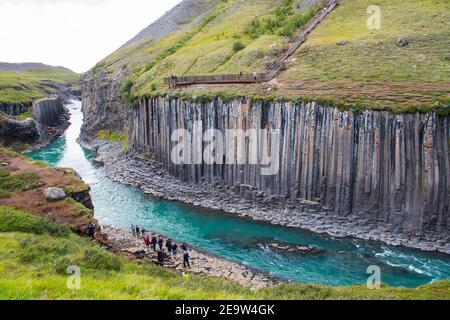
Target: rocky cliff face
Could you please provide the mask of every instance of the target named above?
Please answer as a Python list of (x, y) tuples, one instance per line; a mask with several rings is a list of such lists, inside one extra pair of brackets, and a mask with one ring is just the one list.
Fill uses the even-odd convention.
[[(258, 202), (277, 201), (289, 206), (305, 202), (319, 205), (324, 212), (332, 211), (338, 216), (349, 216), (375, 220), (397, 226), (399, 231), (429, 232), (448, 233), (450, 229), (449, 196), (450, 174), (450, 118), (440, 118), (434, 113), (396, 115), (388, 112), (368, 111), (358, 114), (321, 106), (313, 103), (273, 102), (252, 102), (246, 99), (225, 102), (217, 99), (212, 102), (199, 103), (174, 99), (155, 98), (140, 100), (139, 107), (133, 110), (130, 119), (130, 146), (132, 150), (144, 152), (158, 161), (172, 175), (184, 182), (224, 186), (242, 191), (242, 196), (251, 198)], [(250, 159), (262, 159), (264, 155), (260, 149), (254, 148), (250, 139), (245, 139), (242, 148), (245, 164), (225, 164), (218, 159), (208, 165), (203, 159), (193, 164), (175, 165), (171, 159), (171, 153), (180, 141), (172, 141), (171, 136), (175, 129), (184, 129), (193, 134), (195, 121), (202, 121), (200, 132), (204, 134), (208, 129), (215, 129), (225, 134), (228, 129), (279, 129), (279, 136), (268, 138), (279, 161), (279, 170), (273, 175), (261, 175), (262, 163), (250, 164)], [(210, 144), (199, 137), (194, 141), (193, 148), (204, 150)], [(267, 143), (262, 134), (251, 137), (258, 147)]]
[(126, 120), (127, 114), (127, 108), (122, 98), (121, 91), (121, 87), (125, 77), (125, 73), (122, 69), (112, 74), (103, 68), (99, 68), (90, 71), (83, 75), (81, 82), (82, 98), (82, 108), (84, 116), (84, 121), (82, 131), (82, 140), (89, 140), (93, 138), (99, 130), (107, 129), (113, 131), (121, 130)]
[(127, 119), (127, 107), (122, 98), (121, 87), (132, 73), (130, 70), (141, 68), (153, 60), (155, 56), (142, 49), (146, 45), (156, 42), (170, 34), (186, 31), (199, 24), (222, 0), (183, 0), (157, 20), (144, 29), (132, 39), (123, 45), (114, 55), (113, 59), (106, 58), (90, 71), (81, 76), (81, 86), (84, 116), (85, 120), (82, 130), (82, 140), (89, 142), (94, 138), (99, 130), (119, 131), (123, 129), (123, 125)]
[(37, 122), (43, 126), (48, 127), (56, 127), (62, 124), (63, 117), (66, 111), (60, 99), (56, 97), (52, 98), (41, 99), (33, 102), (32, 113), (33, 117)]
[(21, 114), (27, 111), (28, 108), (25, 106), (21, 104), (12, 104), (0, 103), (0, 111), (10, 116), (16, 116)]
[(6, 115), (0, 115), (0, 144), (19, 148), (23, 143), (30, 144), (34, 144), (39, 143), (35, 147), (41, 146), (49, 142), (58, 136), (63, 133), (68, 123), (69, 114), (59, 98), (55, 97), (53, 98), (47, 98), (35, 101), (32, 107), (32, 117), (23, 121), (18, 121)]
[(7, 117), (0, 114), (0, 145), (7, 146), (15, 146), (24, 142), (27, 143), (36, 143), (39, 139), (39, 132), (37, 128), (36, 122), (32, 119), (28, 119), (24, 121), (18, 121)]

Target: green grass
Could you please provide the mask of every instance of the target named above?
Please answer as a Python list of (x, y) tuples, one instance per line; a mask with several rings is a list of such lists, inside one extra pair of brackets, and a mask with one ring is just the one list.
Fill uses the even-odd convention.
[(76, 216), (77, 217), (83, 217), (87, 219), (87, 220), (91, 220), (94, 219), (94, 214), (93, 210), (89, 209), (82, 204), (74, 200), (73, 198), (69, 197), (65, 199), (65, 201), (74, 208)]
[(126, 151), (128, 150), (128, 135), (125, 131), (115, 132), (111, 132), (107, 130), (100, 130), (97, 134), (97, 139), (105, 141), (114, 142), (118, 142), (122, 143), (125, 152)]
[(48, 96), (48, 92), (53, 92), (56, 90), (43, 81), (48, 80), (60, 83), (66, 83), (72, 86), (77, 87), (79, 84), (79, 75), (73, 72), (66, 71), (50, 67), (48, 69), (42, 70), (31, 70), (20, 72), (0, 70), (0, 103), (30, 105), (33, 100)]
[[(196, 276), (184, 277), (172, 271), (147, 263), (141, 266), (130, 263), (100, 247), (96, 243), (73, 234), (65, 227), (56, 225), (21, 211), (0, 207), (0, 299), (46, 299), (162, 299), (185, 300), (198, 299), (202, 300), (219, 299), (357, 299), (450, 299), (450, 281), (445, 281), (413, 289), (400, 289), (385, 287), (379, 290), (369, 290), (364, 287), (329, 287), (306, 285), (285, 284), (257, 291), (250, 290), (232, 282), (217, 278)], [(79, 266), (81, 273), (81, 290), (68, 290), (67, 285), (68, 276), (67, 269), (71, 265)]]
[[(292, 1), (258, 0), (243, 1), (237, 0), (226, 1), (217, 1), (217, 8), (207, 16), (197, 25), (187, 30), (181, 29), (156, 42), (151, 41), (133, 46), (120, 49), (99, 63), (93, 70), (93, 81), (96, 77), (96, 72), (106, 70), (111, 74), (120, 69), (126, 68), (131, 74), (130, 79), (124, 81), (122, 93), (126, 101), (133, 105), (137, 96), (150, 94), (163, 85), (163, 79), (173, 74), (184, 75), (214, 74), (248, 72), (262, 72), (265, 67), (264, 57), (272, 60), (289, 40), (289, 36), (282, 36), (281, 28), (289, 28), (294, 24), (298, 24), (300, 15), (296, 14), (295, 7)], [(263, 20), (270, 17), (283, 20), (279, 25), (278, 29), (273, 31), (265, 30), (257, 35), (251, 35), (246, 32), (253, 19)], [(288, 14), (279, 14), (280, 10), (286, 7), (286, 3), (293, 8)], [(239, 50), (233, 44), (240, 43)]]
[(6, 190), (0, 189), (0, 199), (6, 199), (11, 197), (11, 193), (10, 192)]
[(20, 192), (32, 190), (40, 187), (39, 176), (34, 173), (25, 173), (17, 175), (12, 175), (7, 171), (0, 169), (0, 189), (9, 192)]
[[(147, 69), (144, 73), (135, 75), (135, 83), (134, 90), (139, 96), (152, 92), (156, 85), (161, 85), (163, 78), (173, 74), (180, 75), (193, 75), (250, 72), (261, 72), (265, 69), (264, 57), (273, 58), (276, 54), (289, 39), (276, 33), (264, 32), (256, 36), (245, 33), (253, 18), (263, 19), (274, 16), (277, 10), (285, 7), (284, 2), (267, 0), (242, 1), (230, 0), (220, 6), (195, 32), (190, 34), (189, 40), (184, 42), (177, 50), (157, 61), (151, 69)], [(170, 37), (163, 40), (159, 45), (163, 45), (165, 41), (170, 41)], [(236, 43), (240, 44), (237, 51)]]
[[(297, 53), (298, 65), (289, 69), (281, 78), (287, 81), (316, 80), (396, 81), (401, 82), (450, 82), (450, 76), (448, 67), (450, 59), (450, 52), (448, 48), (448, 40), (450, 36), (450, 2), (445, 0), (379, 0), (375, 1), (367, 0), (342, 0), (340, 5), (329, 16), (310, 36), (308, 41)], [(367, 25), (367, 8), (371, 5), (378, 5), (381, 10), (381, 30), (368, 30)], [(396, 43), (399, 36), (408, 40), (409, 45), (402, 48), (397, 47)], [(340, 40), (347, 40), (347, 45), (336, 45)]]
[(29, 118), (32, 118), (32, 111), (30, 110), (31, 111), (27, 111), (15, 117), (17, 120), (21, 121), (25, 120)]
[(69, 229), (65, 226), (53, 224), (49, 220), (43, 219), (37, 217), (22, 211), (5, 207), (0, 206), (0, 232), (4, 233), (7, 232), (14, 232), (31, 233), (35, 234), (40, 235), (46, 234), (54, 236), (69, 236)]

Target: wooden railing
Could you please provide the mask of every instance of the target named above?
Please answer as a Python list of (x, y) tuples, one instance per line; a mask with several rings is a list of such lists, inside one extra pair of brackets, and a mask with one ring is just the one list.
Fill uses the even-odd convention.
[(216, 84), (239, 83), (257, 83), (270, 81), (279, 73), (284, 66), (286, 61), (306, 40), (309, 33), (317, 27), (338, 4), (337, 0), (330, 0), (328, 4), (319, 12), (305, 25), (300, 30), (296, 37), (292, 39), (283, 51), (279, 53), (276, 59), (266, 67), (266, 73), (252, 73), (230, 74), (214, 75), (192, 76), (174, 76), (164, 79), (165, 83), (171, 88), (190, 85), (201, 84)]
[(267, 81), (266, 78), (266, 73), (255, 73), (251, 74), (244, 73), (240, 74), (234, 74), (212, 75), (190, 76), (174, 76), (170, 78), (165, 78), (165, 84), (168, 84), (170, 86), (178, 86), (200, 84), (205, 84), (228, 83), (254, 83)]

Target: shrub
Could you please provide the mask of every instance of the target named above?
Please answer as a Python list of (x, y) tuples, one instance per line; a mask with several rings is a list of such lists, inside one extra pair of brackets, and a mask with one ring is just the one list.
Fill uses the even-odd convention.
[(122, 96), (125, 102), (130, 106), (134, 106), (136, 102), (137, 98), (137, 96), (133, 93), (132, 92), (132, 87), (134, 86), (134, 82), (130, 79), (128, 79), (124, 84), (121, 89)]
[(72, 265), (72, 261), (69, 258), (65, 257), (61, 257), (57, 259), (56, 258), (54, 265), (55, 270), (58, 274), (63, 275), (67, 274), (67, 270), (70, 265)]
[(4, 178), (9, 176), (9, 172), (3, 169), (0, 169), (0, 178)]
[(282, 6), (276, 9), (272, 17), (267, 17), (261, 21), (256, 17), (247, 27), (243, 33), (246, 34), (252, 38), (255, 39), (264, 34), (277, 34), (281, 36), (291, 37), (295, 35), (300, 27), (306, 24), (315, 14), (314, 10), (309, 10), (301, 14), (295, 14), (293, 7), (293, 0), (284, 0)]
[(234, 43), (233, 46), (233, 50), (234, 52), (238, 52), (244, 49), (245, 47), (245, 46), (242, 42), (238, 41)]
[(1, 172), (0, 188), (10, 192), (20, 192), (32, 190), (37, 188), (40, 186), (39, 177), (36, 173), (26, 173), (15, 176), (12, 176), (8, 173), (6, 176), (5, 172)]
[(0, 199), (6, 199), (11, 197), (11, 196), (10, 192), (6, 191), (7, 190), (0, 189)]
[(19, 232), (37, 234), (48, 234), (63, 237), (68, 236), (69, 230), (66, 226), (54, 224), (46, 219), (43, 219), (24, 212), (19, 210), (0, 206), (0, 232)]
[(89, 249), (85, 250), (84, 255), (80, 262), (83, 266), (87, 268), (99, 270), (118, 271), (122, 270), (122, 262), (119, 257), (102, 249), (92, 248), (94, 249)]

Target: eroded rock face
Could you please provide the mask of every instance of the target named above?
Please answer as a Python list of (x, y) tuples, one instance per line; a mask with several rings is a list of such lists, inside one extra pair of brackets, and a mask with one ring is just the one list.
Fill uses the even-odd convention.
[(45, 127), (57, 127), (63, 124), (65, 120), (64, 116), (67, 112), (59, 98), (56, 97), (52, 98), (47, 98), (38, 100), (33, 102), (32, 113), (34, 119), (40, 124)]
[(0, 114), (0, 145), (9, 146), (14, 146), (24, 142), (33, 143), (38, 141), (40, 136), (38, 131), (36, 122), (32, 119), (28, 119), (24, 121), (18, 121), (7, 117)]
[(16, 116), (26, 112), (27, 108), (27, 107), (21, 104), (10, 104), (0, 103), (0, 111), (10, 116)]
[(95, 137), (99, 130), (108, 130), (113, 132), (122, 130), (127, 118), (127, 108), (125, 103), (122, 98), (121, 91), (121, 87), (126, 78), (125, 70), (120, 70), (112, 75), (105, 69), (99, 68), (83, 75), (81, 83), (82, 95), (82, 100), (84, 119), (82, 130), (82, 139)]
[[(435, 113), (395, 115), (389, 112), (369, 111), (359, 114), (322, 107), (314, 103), (303, 103), (297, 104), (290, 102), (256, 103), (246, 100), (224, 102), (218, 99), (207, 103), (199, 103), (174, 99), (155, 98), (140, 100), (138, 108), (134, 109), (130, 123), (130, 148), (135, 151), (145, 151), (161, 163), (162, 167), (183, 182), (224, 186), (232, 188), (243, 197), (270, 199), (287, 205), (304, 201), (319, 206), (318, 211), (332, 211), (339, 217), (355, 216), (364, 221), (368, 219), (398, 226), (398, 232), (450, 232), (449, 199), (450, 169), (449, 161), (450, 118), (439, 118)], [(274, 176), (262, 176), (258, 166), (249, 165), (209, 164), (175, 165), (171, 160), (171, 153), (178, 142), (170, 141), (173, 130), (182, 128), (192, 132), (193, 121), (203, 121), (203, 130), (216, 129), (224, 133), (227, 129), (272, 128), (279, 129), (281, 133), (279, 142), (280, 170)], [(254, 156), (246, 145), (246, 158)], [(199, 140), (203, 150), (209, 143)]]

